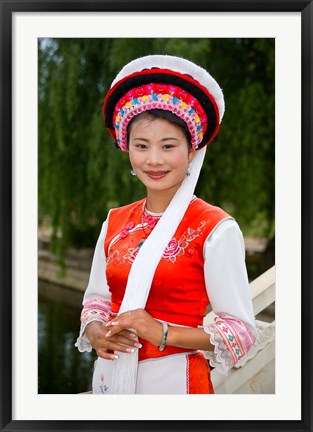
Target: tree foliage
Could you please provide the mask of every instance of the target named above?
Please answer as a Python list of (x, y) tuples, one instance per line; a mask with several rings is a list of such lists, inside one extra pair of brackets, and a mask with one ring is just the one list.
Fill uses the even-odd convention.
[(39, 222), (48, 217), (53, 228), (53, 249), (60, 257), (67, 246), (80, 247), (93, 246), (109, 208), (129, 203), (144, 196), (144, 189), (137, 179), (131, 176), (128, 155), (116, 149), (102, 119), (102, 107), (103, 99), (116, 73), (129, 61), (139, 56), (156, 53), (178, 55), (189, 59), (206, 68), (219, 83), (223, 89), (226, 105), (225, 114), (218, 137), (208, 148), (205, 162), (196, 192), (198, 196), (229, 211), (237, 220), (245, 233), (273, 236), (274, 212), (274, 167), (275, 153), (274, 130), (274, 39), (148, 39), (75, 39), (39, 39), (39, 113), (38, 126), (39, 148)]

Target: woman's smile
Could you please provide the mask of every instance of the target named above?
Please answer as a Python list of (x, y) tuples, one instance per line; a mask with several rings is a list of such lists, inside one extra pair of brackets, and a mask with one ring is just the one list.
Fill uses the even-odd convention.
[(154, 171), (148, 170), (150, 171), (144, 171), (149, 177), (156, 180), (162, 179), (171, 171)]
[(163, 196), (167, 201), (174, 195), (186, 176), (189, 162), (192, 160), (195, 152), (191, 150), (184, 132), (178, 125), (174, 124), (163, 118), (157, 118), (155, 119), (142, 119), (132, 125), (129, 136), (129, 156), (132, 167), (140, 181), (146, 186), (148, 197), (157, 194), (159, 200)]

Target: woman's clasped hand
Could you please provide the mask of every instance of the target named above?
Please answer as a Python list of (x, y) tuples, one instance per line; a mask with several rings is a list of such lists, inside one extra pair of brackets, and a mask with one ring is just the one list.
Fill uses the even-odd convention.
[(98, 329), (94, 332), (92, 344), (98, 355), (100, 357), (111, 360), (118, 358), (118, 352), (133, 354), (135, 349), (139, 349), (143, 346), (138, 341), (138, 337), (145, 339), (157, 346), (160, 345), (162, 338), (162, 324), (153, 318), (148, 312), (141, 308), (125, 312), (118, 315), (117, 317), (105, 324), (102, 324), (98, 322), (90, 323), (97, 325)]

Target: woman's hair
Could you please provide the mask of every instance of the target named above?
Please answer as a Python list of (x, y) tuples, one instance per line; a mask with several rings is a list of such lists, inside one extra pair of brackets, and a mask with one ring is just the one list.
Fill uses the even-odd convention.
[(132, 118), (128, 125), (127, 130), (127, 145), (129, 142), (129, 137), (132, 126), (136, 123), (141, 120), (146, 120), (153, 121), (160, 118), (168, 121), (180, 127), (186, 137), (188, 143), (188, 147), (191, 149), (192, 145), (191, 144), (191, 136), (187, 124), (179, 117), (170, 111), (165, 110), (161, 109), (153, 109), (151, 110), (145, 111), (139, 114)]

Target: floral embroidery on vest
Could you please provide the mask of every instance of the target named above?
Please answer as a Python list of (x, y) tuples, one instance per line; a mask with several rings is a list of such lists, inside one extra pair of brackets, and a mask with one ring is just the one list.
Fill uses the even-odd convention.
[(127, 259), (130, 263), (133, 263), (135, 259), (137, 254), (138, 254), (140, 247), (139, 245), (143, 243), (141, 241), (137, 246), (136, 248), (129, 248), (127, 252), (123, 257), (123, 258)]
[[(170, 241), (164, 251), (162, 258), (172, 263), (175, 263), (177, 258), (181, 255), (193, 256), (194, 249), (190, 245), (191, 242), (202, 234), (202, 228), (206, 225), (207, 221), (202, 221), (199, 227), (195, 230), (188, 228), (187, 231), (177, 240), (174, 236)], [(124, 259), (131, 263), (133, 263), (145, 239), (142, 239), (135, 247), (125, 244), (123, 248), (126, 252), (123, 256)], [(118, 257), (119, 253), (115, 251), (112, 256), (109, 257), (110, 262), (113, 259), (117, 259), (119, 263), (123, 263)], [(147, 224), (153, 229), (156, 224), (156, 221), (147, 220)], [(142, 224), (142, 228), (144, 231), (144, 224)], [(138, 228), (139, 224), (135, 227)], [(124, 232), (125, 228), (121, 231)], [(148, 220), (148, 217), (144, 218)]]
[(177, 256), (183, 255), (192, 256), (193, 252), (194, 252), (193, 248), (186, 249), (190, 246), (189, 245), (195, 238), (199, 237), (202, 233), (202, 228), (206, 225), (207, 221), (202, 221), (199, 227), (195, 230), (188, 228), (186, 232), (177, 240), (173, 237), (164, 251), (163, 258), (175, 264)]
[(173, 264), (176, 260), (176, 257), (184, 253), (184, 249), (180, 243), (180, 241), (178, 241), (174, 238), (172, 238), (165, 249), (163, 253), (163, 258), (172, 262)]

